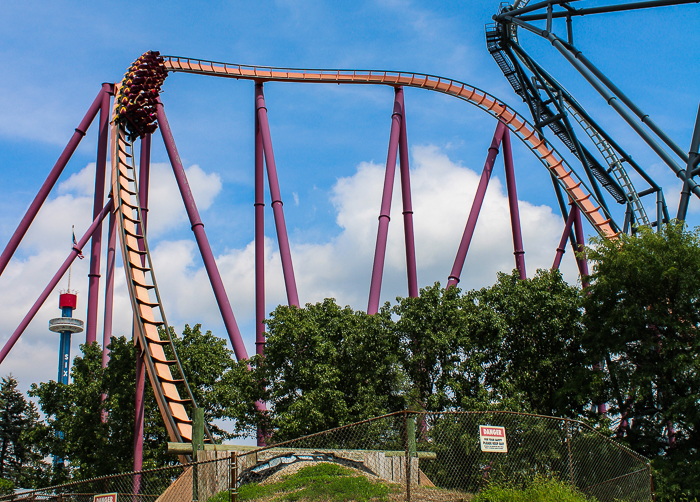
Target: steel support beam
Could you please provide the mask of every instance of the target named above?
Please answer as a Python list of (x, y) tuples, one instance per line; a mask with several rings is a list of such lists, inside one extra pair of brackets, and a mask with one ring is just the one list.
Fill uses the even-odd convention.
[(402, 118), (402, 110), (397, 89), (395, 94), (390, 135), (382, 197), (373, 265), (367, 313), (373, 315), (378, 312), (387, 241), (389, 223), (398, 147)]
[(552, 270), (558, 270), (564, 253), (565, 253), (566, 243), (569, 238), (576, 213), (572, 208), (569, 212), (568, 216), (566, 220), (564, 229), (559, 245), (556, 250), (557, 252), (552, 266)]
[(495, 160), (506, 128), (504, 124), (499, 121), (491, 143), (476, 193), (462, 238), (448, 281), (447, 287), (455, 286), (460, 282), (460, 277), (475, 228), (479, 213), (481, 209), (492, 171)]
[[(139, 472), (142, 468), (144, 427), (145, 381), (146, 366), (143, 352), (147, 349), (137, 344), (136, 365), (135, 412), (133, 470)], [(141, 217), (143, 228), (137, 230), (145, 238), (147, 234), (147, 221), (150, 174), (151, 134), (148, 133), (141, 138), (141, 143), (139, 167), (138, 193)], [(140, 485), (140, 477), (134, 477), (134, 493), (139, 493)], [(139, 250), (145, 252), (144, 239), (138, 239)], [(146, 266), (146, 257), (144, 253), (141, 257), (142, 266)], [(137, 321), (135, 320), (133, 326), (133, 333), (136, 338)]]
[(95, 232), (97, 227), (106, 216), (113, 209), (113, 201), (111, 198), (87, 230), (83, 236), (73, 248), (64, 262), (16, 329), (10, 337), (3, 348), (0, 352), (0, 364), (3, 362), (9, 352), (15, 344), (50, 294), (78, 255)]
[(254, 199), (255, 221), (255, 277), (256, 311), (256, 354), (263, 354), (265, 342), (264, 332), (265, 306), (265, 265), (264, 202), (264, 164), (262, 135), (256, 105), (255, 112), (255, 160), (254, 171), (255, 187)]
[(507, 190), (511, 222), (515, 261), (520, 279), (523, 280), (527, 278), (524, 255), (524, 250), (522, 236), (515, 177), (509, 129), (505, 128), (503, 134), (503, 152)]
[(256, 97), (256, 108), (262, 139), (264, 158), (267, 168), (271, 197), (271, 202), (276, 228), (285, 284), (289, 305), (300, 306), (294, 272), (283, 209), (276, 167), (272, 145), (262, 83), (256, 83), (255, 87)]
[[(104, 199), (107, 151), (109, 135), (110, 112), (110, 96), (113, 92), (113, 84), (102, 83), (102, 96), (100, 108), (100, 120), (98, 140), (93, 211), (93, 219), (98, 215), (104, 204)], [(89, 270), (89, 279), (86, 326), (86, 343), (91, 344), (97, 341), (97, 323), (101, 257), (102, 225), (99, 224), (93, 239), (91, 239), (91, 248)]]
[(159, 101), (157, 107), (157, 119), (165, 145), (188, 216), (220, 311), (236, 356), (238, 360), (249, 359), (237, 324), (212, 252), (186, 176), (185, 171), (178, 153), (171, 130), (164, 112), (163, 104)]
[[(692, 177), (700, 159), (699, 150), (700, 152), (700, 108), (699, 106), (690, 147), (686, 172)], [(677, 219), (685, 221), (690, 194), (689, 185), (687, 181), (685, 181), (683, 187), (677, 215)]]
[(406, 253), (408, 292), (408, 297), (418, 297), (417, 269), (416, 262), (413, 217), (412, 203), (410, 181), (409, 158), (409, 153), (406, 128), (406, 116), (403, 87), (396, 87), (396, 98), (399, 102), (401, 110), (401, 128), (399, 136), (398, 151), (402, 195), (405, 243)]
[(69, 142), (49, 174), (9, 241), (0, 257), (0, 275), (3, 273), (7, 265), (33, 221), (64, 169), (101, 107), (104, 90), (101, 89), (83, 119), (75, 130)]
[[(581, 9), (572, 9), (552, 13), (551, 19), (562, 18), (570, 19), (572, 17), (596, 14), (635, 10), (658, 7), (689, 4), (692, 3), (700, 3), (700, 0), (654, 0), (650, 1), (627, 3)], [(540, 14), (533, 14), (519, 17), (524, 21), (531, 21), (544, 20), (548, 19), (549, 13), (544, 13)]]

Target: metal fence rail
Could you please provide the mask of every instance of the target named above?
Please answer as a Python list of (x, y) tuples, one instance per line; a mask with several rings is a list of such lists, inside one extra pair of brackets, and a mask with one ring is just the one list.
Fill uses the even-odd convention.
[[(493, 482), (522, 488), (536, 477), (559, 480), (595, 501), (645, 502), (654, 500), (649, 461), (599, 433), (584, 423), (574, 420), (508, 412), (461, 412), (419, 413), (407, 411), (395, 413), (288, 441), (276, 442), (273, 434), (269, 446), (255, 449), (231, 447), (229, 451), (200, 451), (196, 463), (92, 479), (0, 498), (0, 502), (12, 500), (71, 502), (91, 502), (95, 494), (118, 493), (118, 502), (234, 502), (239, 487), (253, 483), (273, 483), (306, 466), (326, 462), (348, 467), (353, 475), (364, 476), (374, 483), (382, 483), (391, 486), (391, 500), (446, 501), (467, 499)], [(503, 443), (484, 443), (480, 434), (482, 426), (487, 426), (487, 432), (504, 429)]]

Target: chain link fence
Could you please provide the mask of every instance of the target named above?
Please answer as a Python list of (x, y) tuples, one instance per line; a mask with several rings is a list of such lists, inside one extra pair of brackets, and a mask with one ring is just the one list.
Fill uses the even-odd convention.
[(399, 412), (289, 441), (274, 443), (262, 448), (241, 447), (233, 451), (203, 451), (198, 454), (199, 462), (100, 478), (4, 497), (0, 501), (20, 501), (93, 502), (93, 495), (116, 493), (119, 500), (103, 499), (94, 502), (235, 502), (239, 488), (252, 484), (271, 485), (307, 466), (326, 462), (346, 467), (354, 476), (365, 476), (370, 482), (388, 485), (389, 500), (440, 501), (467, 501), (490, 483), (501, 483), (513, 487), (524, 487), (537, 477), (557, 480), (568, 485), (593, 501), (606, 502), (645, 502), (654, 500), (650, 465), (647, 460), (599, 433), (584, 423), (574, 420), (508, 412), (454, 412), (432, 413)]
[(135, 502), (188, 502), (192, 501), (205, 502), (210, 501), (229, 502), (231, 494), (235, 495), (235, 484), (231, 481), (237, 479), (235, 452), (219, 452), (218, 458), (185, 464), (101, 477), (0, 497), (1, 502)]

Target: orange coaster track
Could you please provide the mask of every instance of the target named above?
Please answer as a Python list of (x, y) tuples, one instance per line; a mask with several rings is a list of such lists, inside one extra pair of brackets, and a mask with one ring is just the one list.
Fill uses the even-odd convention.
[[(192, 438), (192, 422), (184, 405), (195, 407), (194, 399), (186, 381), (172, 340), (152, 267), (148, 245), (143, 233), (143, 223), (137, 187), (132, 145), (128, 138), (123, 124), (113, 123), (111, 133), (112, 191), (128, 288), (134, 314), (137, 339), (135, 342), (139, 351), (143, 353), (144, 363), (171, 441), (176, 442), (190, 442)], [(185, 392), (185, 397), (181, 397), (178, 387)], [(172, 353), (170, 359), (166, 354), (166, 349)], [(173, 376), (173, 368), (180, 377)]]
[(617, 234), (611, 225), (611, 220), (596, 201), (591, 192), (566, 161), (547, 140), (539, 136), (535, 129), (527, 120), (494, 96), (468, 84), (455, 80), (426, 74), (385, 71), (363, 70), (337, 70), (291, 69), (231, 64), (171, 56), (163, 56), (165, 68), (173, 72), (182, 72), (256, 81), (279, 81), (346, 84), (373, 84), (415, 87), (443, 93), (466, 101), (480, 108), (504, 123), (537, 157), (556, 178), (561, 186), (581, 210), (587, 219), (600, 235), (606, 238), (615, 238)]
[[(174, 348), (153, 271), (148, 245), (143, 232), (143, 223), (137, 189), (132, 144), (123, 123), (114, 122), (111, 133), (112, 187), (122, 252), (137, 333), (137, 344), (144, 357), (145, 365), (170, 437), (172, 442), (188, 442), (192, 440), (192, 422), (185, 406), (195, 407), (195, 403)], [(257, 81), (279, 81), (348, 84), (374, 84), (415, 87), (443, 93), (471, 103), (503, 122), (537, 157), (552, 174), (600, 235), (613, 240), (617, 235), (600, 206), (582, 181), (550, 143), (539, 135), (528, 121), (495, 97), (477, 88), (455, 80), (423, 74), (385, 71), (321, 70), (305, 70), (235, 65), (165, 56), (164, 68), (172, 72), (183, 72)], [(169, 359), (166, 350), (172, 352)]]

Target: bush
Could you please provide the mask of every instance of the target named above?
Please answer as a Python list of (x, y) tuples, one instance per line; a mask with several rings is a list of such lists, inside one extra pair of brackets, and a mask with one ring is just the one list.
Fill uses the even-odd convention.
[(531, 480), (526, 487), (516, 487), (510, 486), (500, 483), (493, 483), (472, 499), (472, 502), (590, 502), (591, 500), (579, 492), (574, 489), (569, 485), (552, 478), (546, 478), (538, 476)]
[(356, 501), (360, 502), (375, 501), (387, 501), (392, 488), (385, 484), (371, 481), (354, 470), (334, 464), (326, 463), (303, 467), (296, 473), (285, 477), (279, 482), (266, 485), (250, 484), (239, 487), (238, 499), (243, 501), (275, 496), (279, 496), (274, 500), (287, 501), (309, 500), (330, 501)]
[(8, 495), (13, 493), (14, 489), (14, 483), (11, 481), (7, 480), (3, 478), (0, 478), (0, 495)]

